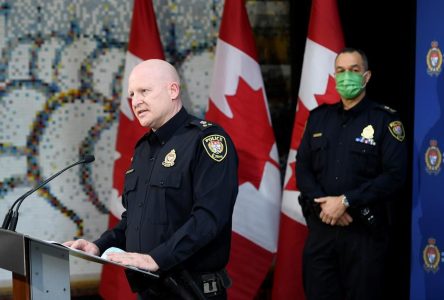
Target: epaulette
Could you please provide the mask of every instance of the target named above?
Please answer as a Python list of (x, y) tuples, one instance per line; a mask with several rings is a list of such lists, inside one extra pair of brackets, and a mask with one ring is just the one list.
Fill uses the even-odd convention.
[(189, 123), (201, 129), (202, 130), (204, 130), (210, 127), (215, 126), (214, 124), (205, 120), (198, 119), (194, 119)]
[(397, 112), (396, 110), (389, 107), (389, 106), (378, 104), (380, 105), (375, 106), (378, 108), (391, 114), (395, 114)]

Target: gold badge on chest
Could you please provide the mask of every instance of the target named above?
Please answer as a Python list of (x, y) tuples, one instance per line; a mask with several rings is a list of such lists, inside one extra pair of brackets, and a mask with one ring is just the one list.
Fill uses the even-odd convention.
[(163, 166), (166, 167), (170, 167), (174, 166), (176, 158), (176, 154), (175, 149), (172, 149), (165, 157), (164, 161), (162, 163)]
[(361, 143), (368, 144), (374, 146), (376, 145), (376, 143), (374, 139), (374, 133), (375, 131), (372, 125), (367, 125), (362, 131), (360, 137), (355, 138), (355, 141)]
[(369, 125), (365, 127), (360, 135), (366, 139), (373, 139), (374, 135), (374, 130), (372, 125)]

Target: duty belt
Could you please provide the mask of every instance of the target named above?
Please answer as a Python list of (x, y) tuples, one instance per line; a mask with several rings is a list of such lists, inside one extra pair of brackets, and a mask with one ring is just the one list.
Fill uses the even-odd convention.
[(184, 283), (188, 286), (199, 299), (206, 299), (209, 297), (219, 295), (223, 293), (227, 288), (231, 286), (231, 281), (225, 269), (216, 272), (210, 273), (192, 273), (185, 270), (180, 271), (180, 277)]

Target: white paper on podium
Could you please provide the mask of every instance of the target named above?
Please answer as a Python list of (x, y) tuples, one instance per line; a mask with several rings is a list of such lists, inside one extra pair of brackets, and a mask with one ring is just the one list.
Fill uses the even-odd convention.
[(102, 264), (112, 264), (120, 267), (149, 275), (158, 278), (159, 276), (158, 274), (151, 272), (147, 270), (141, 269), (133, 266), (125, 265), (106, 259), (106, 258), (93, 255), (87, 253), (83, 251), (75, 249), (65, 246), (62, 244), (58, 242), (54, 241), (39, 241), (49, 244), (53, 245), (57, 247), (61, 247), (68, 250), (69, 251), (71, 255), (90, 261)]

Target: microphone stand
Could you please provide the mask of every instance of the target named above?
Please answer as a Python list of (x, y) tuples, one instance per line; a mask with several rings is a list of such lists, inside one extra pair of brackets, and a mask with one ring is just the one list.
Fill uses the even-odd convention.
[[(1, 229), (8, 229), (12, 231), (16, 230), (19, 214), (19, 209), (24, 199), (45, 185), (50, 181), (62, 173), (71, 168), (79, 164), (89, 163), (95, 160), (94, 155), (86, 155), (84, 158), (66, 167), (45, 180), (35, 187), (18, 198), (12, 205), (5, 216)], [(17, 207), (14, 211), (14, 208), (17, 204)]]

